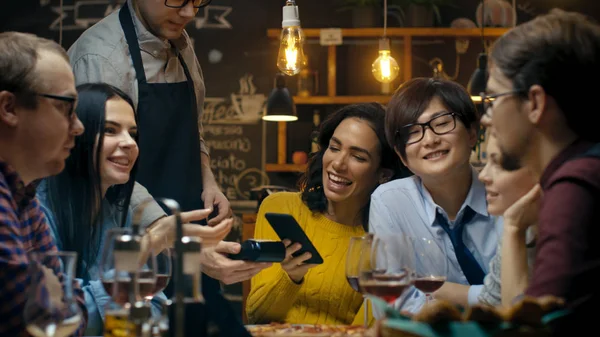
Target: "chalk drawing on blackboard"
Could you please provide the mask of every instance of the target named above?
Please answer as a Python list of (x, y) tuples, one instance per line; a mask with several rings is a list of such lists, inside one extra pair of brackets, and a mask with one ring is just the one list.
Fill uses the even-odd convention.
[(204, 11), (203, 16), (198, 17), (198, 15), (194, 20), (196, 29), (207, 28), (232, 29), (231, 22), (227, 21), (226, 16), (230, 14), (233, 8), (229, 6), (216, 6), (212, 5), (210, 6), (204, 7)]
[(250, 190), (255, 187), (269, 185), (270, 181), (268, 176), (266, 172), (262, 171), (257, 168), (249, 168), (238, 175), (235, 181), (235, 188), (238, 195), (239, 196), (245, 199), (250, 199)]
[(266, 100), (266, 95), (256, 93), (257, 89), (253, 83), (253, 75), (249, 74), (245, 74), (242, 78), (239, 79), (240, 89), (238, 93), (232, 93), (229, 101), (225, 98), (205, 98), (204, 111), (202, 117), (202, 121), (203, 125), (208, 124), (255, 124), (260, 121)]
[(258, 122), (261, 118), (266, 98), (265, 94), (256, 94), (257, 89), (253, 82), (253, 74), (246, 74), (241, 78), (239, 79), (240, 89), (238, 94), (231, 93), (231, 98), (234, 108), (238, 113), (242, 121), (254, 122)]
[[(250, 190), (255, 187), (269, 184), (269, 177), (261, 170), (256, 167), (260, 165), (257, 154), (259, 144), (255, 141), (259, 133), (258, 128), (262, 125), (205, 125), (203, 131), (205, 143), (210, 152), (210, 166), (216, 181), (225, 195), (230, 200), (250, 200)], [(252, 143), (253, 138), (255, 143)]]
[[(73, 0), (71, 5), (62, 5), (62, 15), (59, 0), (40, 0), (40, 6), (44, 7), (53, 3), (51, 10), (58, 15), (55, 20), (50, 24), (49, 29), (55, 31), (60, 29), (60, 22), (63, 21), (63, 30), (84, 30), (120, 8), (126, 0), (83, 0), (79, 1)], [(194, 18), (194, 23), (193, 27), (197, 29), (210, 28), (231, 29), (232, 25), (226, 18), (232, 10), (232, 7), (226, 6), (208, 6), (203, 8), (203, 14)]]
[[(62, 15), (60, 5), (51, 6), (51, 10), (59, 16), (50, 24), (49, 29), (52, 30), (59, 30), (61, 19), (63, 22), (63, 30), (84, 30), (99, 21), (119, 8), (126, 1), (120, 0), (113, 4), (115, 2), (111, 0), (91, 0), (87, 1), (74, 2), (73, 5), (63, 6)], [(40, 0), (41, 5), (44, 6), (50, 3), (50, 1), (44, 0)]]

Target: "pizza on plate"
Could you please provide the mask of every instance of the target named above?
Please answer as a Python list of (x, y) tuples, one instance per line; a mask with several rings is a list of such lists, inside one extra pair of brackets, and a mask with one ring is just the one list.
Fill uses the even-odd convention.
[(361, 326), (324, 325), (319, 324), (313, 325), (296, 324), (274, 323), (263, 325), (255, 325), (247, 326), (248, 331), (255, 337), (293, 336), (297, 337), (301, 336), (312, 337), (364, 337), (367, 329)]

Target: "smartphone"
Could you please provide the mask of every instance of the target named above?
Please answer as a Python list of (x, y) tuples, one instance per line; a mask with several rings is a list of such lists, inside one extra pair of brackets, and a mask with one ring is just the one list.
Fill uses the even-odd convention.
[(299, 243), (302, 245), (301, 249), (293, 254), (294, 257), (299, 256), (306, 252), (310, 252), (312, 257), (303, 262), (306, 264), (323, 264), (323, 259), (296, 220), (292, 215), (281, 213), (266, 213), (265, 216), (271, 226), (280, 238), (282, 240), (287, 239), (294, 243)]

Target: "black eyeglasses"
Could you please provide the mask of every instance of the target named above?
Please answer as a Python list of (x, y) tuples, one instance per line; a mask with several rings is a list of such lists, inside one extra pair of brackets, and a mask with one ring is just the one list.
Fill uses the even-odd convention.
[(39, 93), (35, 93), (36, 96), (39, 96), (57, 100), (69, 103), (69, 106), (66, 112), (66, 117), (70, 119), (72, 118), (74, 114), (74, 110), (76, 99), (75, 97), (49, 94)]
[(452, 112), (448, 112), (437, 116), (425, 123), (415, 123), (404, 126), (396, 132), (397, 143), (407, 145), (413, 144), (419, 142), (424, 138), (426, 127), (430, 128), (432, 132), (438, 135), (442, 135), (453, 131), (456, 127), (456, 114)]
[(201, 8), (206, 6), (210, 4), (211, 0), (170, 0), (165, 0), (165, 6), (172, 8), (182, 8), (186, 6), (190, 1), (192, 2), (194, 8)]
[(496, 94), (488, 95), (485, 93), (480, 93), (481, 99), (482, 99), (483, 109), (484, 113), (486, 116), (491, 118), (493, 112), (492, 110), (494, 101), (498, 98), (504, 96), (520, 94), (524, 93), (526, 91), (520, 90), (513, 90), (505, 92)]

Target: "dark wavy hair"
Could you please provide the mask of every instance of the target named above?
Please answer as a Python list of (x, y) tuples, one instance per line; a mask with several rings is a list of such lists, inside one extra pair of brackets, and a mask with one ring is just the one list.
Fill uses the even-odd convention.
[[(130, 97), (118, 88), (104, 83), (94, 83), (77, 86), (78, 98), (76, 113), (85, 128), (84, 134), (76, 138), (75, 146), (66, 162), (65, 169), (58, 175), (46, 178), (49, 207), (57, 221), (59, 239), (62, 243), (62, 250), (74, 251), (78, 253), (77, 267), (76, 271), (77, 277), (86, 278), (89, 266), (94, 264), (97, 257), (98, 250), (89, 247), (99, 247), (101, 228), (103, 222), (101, 209), (102, 199), (100, 171), (101, 156), (103, 145), (106, 114), (106, 101), (117, 97), (124, 100), (133, 108), (133, 103)], [(122, 213), (121, 226), (125, 224), (127, 213), (134, 184), (137, 167), (137, 161), (134, 165), (127, 183), (113, 186), (107, 191), (106, 196), (107, 201), (116, 206)], [(139, 137), (135, 137), (136, 143)], [(97, 148), (93, 150), (97, 142)]]
[[(385, 109), (380, 103), (364, 103), (359, 104), (348, 105), (336, 111), (327, 117), (320, 125), (316, 133), (316, 141), (319, 146), (319, 150), (312, 154), (306, 170), (299, 180), (298, 185), (301, 192), (303, 202), (314, 212), (318, 212), (322, 213), (327, 209), (328, 201), (324, 193), (322, 186), (323, 156), (329, 145), (330, 140), (339, 124), (345, 119), (354, 117), (366, 121), (374, 131), (378, 138), (381, 151), (380, 156), (381, 160), (380, 167), (392, 170), (392, 175), (391, 180), (408, 176), (408, 171), (401, 163), (398, 157), (394, 151), (388, 144), (385, 137)], [(363, 227), (368, 230), (369, 206), (369, 201), (363, 209)]]

